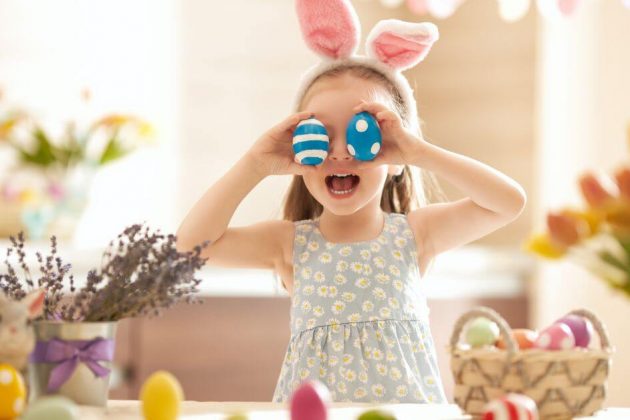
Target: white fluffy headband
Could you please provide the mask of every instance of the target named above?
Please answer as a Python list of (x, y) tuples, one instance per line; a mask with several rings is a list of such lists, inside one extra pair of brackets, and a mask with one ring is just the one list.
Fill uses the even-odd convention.
[(424, 59), (439, 36), (437, 26), (430, 22), (414, 23), (393, 19), (383, 20), (377, 23), (368, 36), (366, 43), (367, 56), (355, 54), (359, 43), (361, 29), (357, 15), (349, 0), (296, 0), (296, 8), (303, 37), (308, 47), (323, 58), (322, 62), (310, 68), (301, 78), (294, 108), (297, 110), (306, 90), (319, 75), (334, 68), (349, 64), (358, 65), (372, 69), (386, 77), (400, 92), (407, 112), (408, 123), (412, 129), (417, 129), (417, 118), (413, 117), (417, 111), (413, 91), (402, 72), (415, 66)]

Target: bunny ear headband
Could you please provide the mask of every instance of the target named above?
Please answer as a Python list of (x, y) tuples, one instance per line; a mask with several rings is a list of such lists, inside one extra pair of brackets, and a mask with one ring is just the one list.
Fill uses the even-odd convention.
[(297, 109), (307, 89), (318, 76), (333, 68), (345, 65), (359, 65), (372, 69), (386, 77), (399, 91), (403, 99), (407, 120), (411, 127), (417, 128), (417, 118), (411, 118), (417, 112), (413, 91), (406, 78), (402, 75), (402, 71), (412, 68), (424, 59), (439, 36), (437, 27), (430, 22), (414, 23), (393, 19), (383, 20), (377, 23), (368, 36), (366, 43), (367, 56), (355, 54), (360, 38), (360, 24), (355, 11), (349, 0), (296, 0), (296, 8), (303, 37), (308, 47), (323, 58), (322, 62), (312, 67), (302, 76), (295, 106)]

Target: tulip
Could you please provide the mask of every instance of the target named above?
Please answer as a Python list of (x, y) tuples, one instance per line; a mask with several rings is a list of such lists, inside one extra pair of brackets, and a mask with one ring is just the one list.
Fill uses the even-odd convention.
[(559, 246), (553, 242), (547, 233), (533, 235), (524, 245), (524, 249), (527, 251), (549, 259), (561, 259), (566, 253), (566, 248)]
[(615, 173), (615, 180), (620, 192), (620, 195), (622, 198), (630, 201), (630, 168), (625, 167), (618, 169)]
[(590, 173), (586, 173), (579, 178), (579, 184), (583, 197), (592, 209), (602, 210), (616, 200), (614, 195), (600, 183), (599, 179)]
[(547, 224), (551, 241), (559, 247), (564, 248), (570, 247), (578, 243), (584, 238), (588, 237), (590, 233), (589, 225), (583, 220), (571, 217), (568, 215), (560, 213), (560, 214), (549, 213), (547, 216)]
[(600, 213), (590, 210), (563, 209), (560, 214), (576, 219), (581, 220), (586, 223), (589, 231), (587, 237), (592, 236), (600, 231), (601, 225), (604, 220), (603, 216)]

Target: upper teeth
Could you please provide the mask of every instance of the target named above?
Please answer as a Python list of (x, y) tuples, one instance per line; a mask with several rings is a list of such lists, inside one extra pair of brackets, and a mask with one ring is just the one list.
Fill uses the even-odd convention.
[(341, 178), (345, 177), (353, 175), (354, 174), (333, 174), (333, 176), (339, 177), (343, 177)]

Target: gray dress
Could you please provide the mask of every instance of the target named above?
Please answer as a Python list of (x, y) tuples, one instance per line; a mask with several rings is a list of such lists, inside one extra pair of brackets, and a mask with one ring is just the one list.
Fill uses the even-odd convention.
[(375, 240), (347, 243), (330, 243), (323, 237), (318, 227), (318, 220), (306, 220), (295, 222), (293, 261), (294, 282), (291, 306), (291, 337), (273, 397), (274, 402), (288, 401), (296, 388), (305, 379), (316, 379), (328, 386), (334, 401), (385, 403), (446, 403), (429, 326), (426, 299), (422, 292), (415, 241), (405, 215), (386, 213), (383, 231)]

